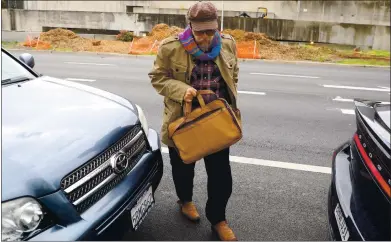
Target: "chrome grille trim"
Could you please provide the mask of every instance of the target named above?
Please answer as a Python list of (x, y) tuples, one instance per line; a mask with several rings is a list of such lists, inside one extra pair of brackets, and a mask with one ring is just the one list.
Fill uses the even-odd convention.
[[(139, 131), (135, 137), (127, 144), (120, 150), (126, 153), (130, 150), (131, 150), (132, 145), (141, 137), (142, 137), (143, 133), (143, 131)], [(130, 157), (132, 157), (138, 152), (132, 152), (134, 153), (130, 154)]]
[[(141, 125), (136, 125), (115, 143), (89, 161), (66, 176), (61, 181), (61, 188), (70, 203), (74, 205), (77, 212), (82, 213), (92, 206), (115, 187), (129, 174), (142, 158), (149, 150), (148, 140), (143, 131)], [(123, 170), (118, 170), (116, 159), (119, 153), (125, 156), (128, 161)]]
[(96, 169), (94, 170), (86, 176), (84, 177), (80, 180), (75, 183), (71, 186), (64, 190), (67, 193), (69, 193), (76, 189), (90, 180), (109, 166), (110, 166), (110, 164), (109, 160), (106, 161), (100, 166)]
[(146, 141), (144, 140), (143, 140), (141, 145), (132, 153), (128, 156), (131, 158), (132, 158), (142, 150), (146, 145)]
[[(99, 174), (109, 166), (110, 166), (110, 156), (104, 163), (94, 170), (92, 171), (84, 177), (79, 180), (75, 183), (64, 190), (67, 194), (73, 191), (90, 180), (94, 177)], [(133, 138), (132, 138), (130, 142), (125, 145), (120, 151), (124, 151), (124, 152), (128, 151), (135, 142), (141, 137), (142, 137), (143, 133), (142, 131), (139, 131), (137, 135)], [(133, 152), (130, 157), (132, 157), (141, 149), (139, 148), (138, 147), (137, 151)]]
[[(75, 205), (77, 212), (82, 213), (92, 206), (121, 182), (137, 165), (140, 160), (148, 150), (146, 145), (141, 147), (143, 148), (142, 149), (137, 157), (136, 157), (131, 161), (131, 165), (122, 173), (116, 176), (111, 180), (104, 185), (98, 190), (93, 193), (90, 194), (89, 197), (84, 200), (85, 201), (80, 201), (78, 205)], [(145, 143), (145, 140), (142, 141)]]
[(140, 125), (137, 125), (126, 135), (116, 143), (114, 144), (104, 152), (99, 155), (91, 160), (81, 167), (77, 169), (70, 174), (63, 178), (61, 182), (61, 189), (65, 190), (97, 168), (101, 165), (113, 155), (117, 152), (133, 139), (133, 137), (137, 135), (142, 130)]
[[(85, 200), (92, 195), (101, 188), (105, 185), (110, 182), (119, 175), (113, 173), (99, 184), (83, 196), (74, 202), (72, 203), (76, 206), (83, 202)], [(127, 170), (127, 175), (138, 163), (136, 162), (132, 162)], [(144, 147), (145, 149), (145, 141), (143, 141), (143, 144), (139, 146), (139, 148), (132, 154), (136, 154), (139, 153)]]
[(83, 202), (84, 201), (93, 194), (101, 188), (106, 184), (108, 183), (116, 177), (117, 175), (113, 173), (114, 174), (112, 174), (102, 182), (87, 193), (83, 196), (74, 202), (73, 204), (76, 206)]

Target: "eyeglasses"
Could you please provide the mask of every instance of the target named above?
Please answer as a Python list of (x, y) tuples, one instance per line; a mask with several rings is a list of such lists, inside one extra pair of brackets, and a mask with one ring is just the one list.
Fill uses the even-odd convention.
[(196, 36), (201, 36), (205, 34), (208, 36), (213, 36), (216, 32), (216, 30), (212, 30), (196, 31), (195, 30), (193, 31)]

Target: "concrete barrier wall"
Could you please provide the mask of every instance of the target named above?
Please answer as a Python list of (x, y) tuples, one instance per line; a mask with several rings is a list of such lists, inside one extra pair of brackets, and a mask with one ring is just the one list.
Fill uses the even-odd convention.
[[(261, 19), (230, 17), (224, 18), (224, 29), (240, 29), (248, 31), (265, 33), (273, 39), (285, 41), (308, 41), (353, 45), (378, 49), (390, 50), (390, 26), (385, 26), (332, 23), (275, 19)], [(83, 28), (81, 29), (126, 30), (133, 31), (137, 34), (144, 32), (149, 32), (155, 24), (161, 23), (165, 23), (169, 25), (175, 25), (182, 28), (186, 26), (185, 15), (155, 14), (137, 14), (115, 13), (80, 12), (72, 11), (41, 11), (13, 10), (14, 19), (11, 22), (11, 13), (7, 10), (2, 10), (2, 24), (3, 30), (28, 31), (42, 31), (42, 27)], [(11, 28), (12, 22), (14, 23), (14, 29)]]
[[(8, 31), (2, 30), (2, 41), (9, 41), (7, 42), (16, 41), (21, 42), (26, 41), (29, 36), (32, 40), (33, 39), (40, 36), (39, 35), (43, 32), (39, 31), (40, 32), (35, 31), (29, 32), (31, 31), (25, 32), (27, 31)], [(85, 38), (101, 40), (114, 40), (116, 39), (116, 35), (112, 35), (92, 34), (78, 34), (78, 36)]]
[(353, 45), (364, 47), (370, 47), (374, 49), (390, 49), (390, 30), (389, 26), (360, 25), (356, 24), (326, 23), (328, 22), (297, 21), (291, 20), (268, 19), (250, 20), (233, 18), (228, 20), (224, 24), (225, 28), (240, 28), (249, 31), (265, 33), (272, 38), (278, 40), (303, 41), (308, 42), (312, 41), (317, 42)]
[(148, 7), (151, 1), (117, 1), (113, 0), (109, 1), (74, 1), (64, 0), (60, 1), (56, 0), (32, 0), (24, 2), (24, 6), (26, 10), (35, 10), (58, 11), (86, 11), (93, 12), (126, 13), (126, 6), (143, 6)]
[[(286, 1), (224, 1), (224, 11), (237, 11), (256, 12), (258, 7), (266, 7), (273, 18), (282, 19), (306, 21), (316, 21), (336, 23), (345, 23), (375, 25), (389, 26), (390, 20), (390, 0), (362, 0), (358, 1), (338, 0), (319, 0), (315, 1), (299, 0)], [(65, 11), (80, 11), (101, 12), (126, 13), (126, 6), (138, 6), (143, 7), (145, 13), (151, 13), (159, 9), (167, 14), (170, 13), (164, 11), (185, 10), (198, 1), (100, 1), (59, 1), (36, 0), (32, 1), (25, 1), (25, 9), (30, 10)], [(221, 12), (223, 1), (222, 0), (212, 1)]]
[(376, 26), (375, 33), (373, 40), (373, 49), (386, 50), (390, 50), (390, 26)]
[(2, 30), (11, 30), (11, 19), (10, 14), (7, 9), (1, 9), (2, 13), (1, 22)]
[[(232, 17), (224, 17), (224, 29), (241, 29), (247, 31), (265, 33), (273, 39), (285, 41), (301, 41), (308, 42), (312, 41), (317, 42), (353, 45), (364, 47), (368, 47), (376, 49), (390, 50), (390, 26), (365, 25), (359, 24), (347, 24), (323, 22), (289, 20), (277, 19), (261, 19)], [(159, 15), (143, 14), (138, 14), (138, 20), (145, 22), (149, 27), (159, 23), (165, 23), (171, 25), (175, 25), (183, 28), (187, 24), (184, 16)], [(219, 26), (221, 21), (219, 17)]]
[[(20, 10), (17, 9), (9, 11), (3, 8), (2, 13), (2, 24), (3, 30), (28, 31), (42, 31), (43, 27), (79, 28), (88, 29), (117, 30), (121, 30), (142, 31), (140, 32), (146, 31), (145, 23), (137, 22), (137, 15), (133, 14), (119, 13), (108, 13), (88, 12), (66, 11), (42, 11)], [(15, 20), (14, 18), (15, 25), (15, 29), (11, 29), (11, 12), (14, 12)]]

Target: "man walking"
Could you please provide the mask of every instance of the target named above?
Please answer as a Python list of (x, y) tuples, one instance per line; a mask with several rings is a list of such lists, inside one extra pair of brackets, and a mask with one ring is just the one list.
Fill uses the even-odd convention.
[[(189, 24), (185, 30), (177, 36), (165, 39), (161, 44), (152, 70), (149, 74), (153, 86), (160, 95), (164, 96), (164, 104), (163, 123), (161, 132), (162, 142), (168, 146), (173, 179), (182, 214), (192, 221), (199, 221), (200, 217), (196, 207), (192, 201), (194, 172), (195, 164), (184, 164), (175, 148), (173, 141), (168, 138), (168, 125), (175, 120), (183, 116), (183, 110), (184, 102), (192, 102), (192, 107), (196, 108), (198, 104), (195, 98), (198, 90), (212, 90), (217, 95), (203, 95), (206, 104), (217, 97), (226, 99), (236, 113), (240, 121), (240, 116), (236, 101), (237, 97), (238, 67), (236, 53), (236, 44), (231, 36), (222, 34), (218, 31), (217, 10), (211, 2), (198, 2), (189, 9), (187, 17)], [(229, 148), (203, 158), (208, 176), (207, 186), (208, 200), (206, 206), (206, 216), (212, 226), (212, 230), (217, 233), (220, 240), (230, 241), (238, 240), (226, 221), (226, 207), (232, 192), (232, 178), (229, 157)]]

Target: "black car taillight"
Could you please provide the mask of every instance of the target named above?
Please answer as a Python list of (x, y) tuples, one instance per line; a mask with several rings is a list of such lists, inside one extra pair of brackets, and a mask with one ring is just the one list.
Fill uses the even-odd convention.
[(365, 148), (366, 144), (361, 142), (361, 141), (358, 134), (357, 133), (354, 135), (354, 139), (356, 146), (370, 173), (374, 178), (374, 179), (385, 194), (389, 198), (391, 198), (391, 187), (389, 183), (387, 183), (391, 181), (391, 177), (385, 177), (380, 173), (378, 169), (375, 165), (370, 156), (371, 155), (367, 153)]

